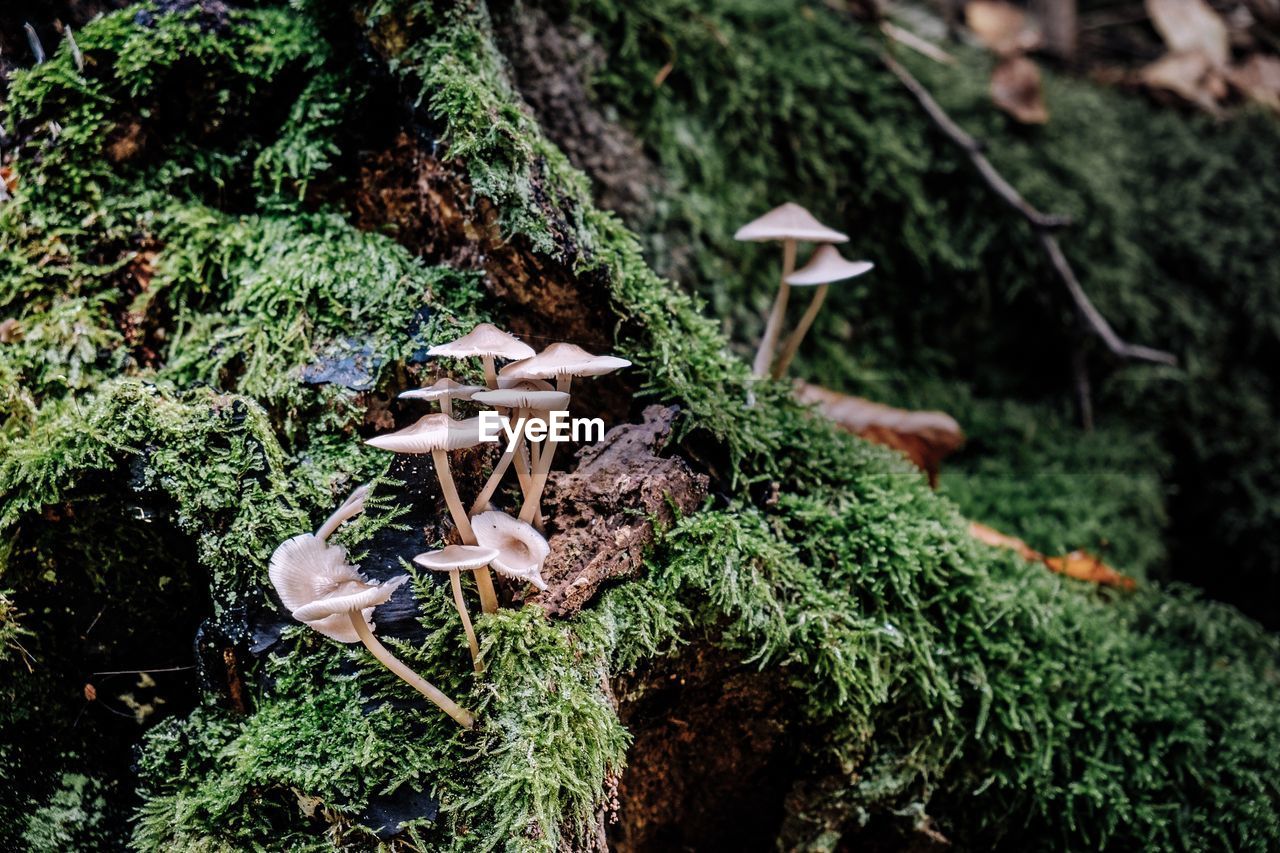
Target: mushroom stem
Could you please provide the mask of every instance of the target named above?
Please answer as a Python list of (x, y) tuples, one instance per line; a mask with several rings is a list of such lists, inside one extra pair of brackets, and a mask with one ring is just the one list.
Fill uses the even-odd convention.
[(355, 490), (331, 515), (322, 525), (315, 534), (318, 539), (324, 541), (346, 521), (360, 513), (363, 508), (363, 501), (367, 496), (369, 489), (367, 485), (362, 485)]
[(773, 370), (773, 378), (778, 379), (783, 376), (796, 353), (800, 344), (812, 325), (822, 306), (830, 288), (828, 284), (822, 284), (817, 287), (809, 305), (796, 328), (787, 339), (782, 352)]
[(473, 727), (475, 719), (473, 714), (460, 706), (437, 688), (408, 667), (391, 653), (372, 633), (361, 612), (351, 610), (349, 617), (352, 625), (358, 636), (374, 657), (388, 669), (414, 688), (463, 727), (469, 729)]
[[(432, 456), (444, 498), (464, 544), (475, 545), (476, 541), (469, 519), (464, 510), (451, 474), (448, 457), (443, 449), (433, 449)], [(497, 598), (488, 568), (476, 570), (475, 575), (484, 613), (495, 613), (498, 608)]]
[(543, 446), (532, 476), (532, 483), (530, 492), (526, 494), (521, 509), (519, 520), (529, 524), (541, 519), (540, 501), (547, 482), (552, 461), (559, 442), (549, 438), (543, 443), (550, 446)]
[[(483, 511), (492, 497), (516, 454), (522, 448), (524, 441), (524, 433), (521, 429), (514, 442), (509, 446), (493, 469), (483, 488), (472, 505), (471, 512), (473, 516)], [(523, 414), (523, 410), (516, 416), (518, 424)]]
[(450, 396), (445, 396), (440, 399), (441, 412), (449, 417), (453, 416), (452, 402)]
[(787, 238), (784, 242), (784, 257), (782, 279), (769, 316), (753, 364), (753, 375), (762, 378), (768, 375), (775, 348), (785, 316), (791, 286), (784, 280), (794, 271), (796, 255), (796, 240)]
[(483, 355), (482, 358), (486, 385), (491, 390), (496, 390), (498, 386), (495, 364), (495, 357), (492, 355)]
[(461, 582), (460, 571), (454, 570), (449, 572), (452, 591), (455, 605), (460, 617), (468, 642), (474, 668), (477, 673), (483, 672), (484, 668), (479, 656), (478, 640), (468, 613), (463, 595)]

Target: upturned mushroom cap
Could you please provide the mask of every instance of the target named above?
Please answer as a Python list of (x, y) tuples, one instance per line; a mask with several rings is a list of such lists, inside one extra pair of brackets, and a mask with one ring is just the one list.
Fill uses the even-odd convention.
[(475, 386), (458, 383), (451, 379), (446, 377), (427, 387), (405, 391), (397, 395), (402, 399), (418, 399), (430, 401), (450, 399), (470, 400), (474, 393), (485, 390), (484, 386)]
[(518, 377), (504, 376), (500, 373), (498, 377), (498, 385), (499, 389), (513, 389), (550, 391), (554, 390), (554, 385), (544, 380), (530, 377), (522, 378)]
[(412, 425), (400, 430), (368, 439), (366, 443), (377, 448), (400, 453), (428, 453), (434, 450), (444, 450), (448, 451), (473, 447), (481, 443), (481, 433), (478, 418), (456, 420), (442, 413), (435, 413), (424, 416)]
[(512, 360), (528, 359), (534, 355), (534, 350), (517, 338), (489, 323), (480, 323), (470, 332), (454, 341), (432, 347), (427, 351), (430, 356), (467, 357), (491, 356)]
[(413, 561), (420, 566), (435, 571), (468, 571), (486, 566), (500, 554), (495, 548), (454, 544), (442, 549), (423, 553), (414, 557)]
[(849, 238), (844, 234), (827, 227), (817, 220), (808, 210), (792, 202), (787, 202), (743, 226), (734, 235), (734, 240), (761, 242), (767, 241), (792, 240), (826, 243), (846, 242)]
[(508, 365), (499, 373), (501, 377), (509, 379), (521, 379), (528, 378), (543, 379), (565, 375), (578, 376), (594, 376), (603, 375), (631, 365), (631, 361), (613, 356), (596, 356), (576, 345), (568, 343), (554, 343), (532, 358)]
[(493, 406), (512, 408), (528, 408), (543, 411), (562, 410), (566, 408), (570, 399), (570, 393), (551, 390), (537, 390), (514, 387), (512, 388), (478, 392), (473, 396), (473, 401)]
[(374, 607), (387, 601), (395, 590), (409, 578), (402, 576), (380, 584), (371, 584), (347, 560), (346, 551), (340, 546), (327, 544), (321, 537), (308, 533), (288, 539), (275, 550), (270, 561), (269, 576), (286, 609), (297, 619), (322, 634), (343, 643), (355, 643), (360, 641), (346, 614), (358, 609), (372, 630), (371, 617)]
[(819, 247), (806, 265), (787, 277), (785, 282), (794, 286), (803, 286), (828, 284), (863, 275), (875, 266), (871, 262), (846, 260), (833, 245), (827, 244)]
[(498, 554), (489, 564), (501, 574), (531, 583), (541, 591), (548, 588), (541, 576), (541, 569), (550, 549), (546, 539), (530, 525), (499, 511), (488, 511), (474, 516), (471, 521), (477, 542), (482, 546), (498, 550)]

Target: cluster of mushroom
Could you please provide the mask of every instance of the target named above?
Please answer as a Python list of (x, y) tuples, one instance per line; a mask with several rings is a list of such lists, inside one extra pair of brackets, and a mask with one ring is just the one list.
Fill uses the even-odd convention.
[[(540, 570), (551, 549), (543, 535), (540, 503), (560, 439), (551, 431), (538, 440), (522, 427), (528, 420), (567, 410), (573, 378), (604, 375), (631, 364), (613, 356), (596, 356), (573, 344), (555, 343), (539, 353), (509, 334), (483, 322), (461, 338), (429, 349), (430, 356), (482, 359), (486, 386), (465, 385), (445, 377), (430, 386), (401, 393), (402, 399), (436, 402), (441, 411), (425, 415), (409, 427), (367, 440), (370, 445), (396, 453), (430, 454), (445, 502), (461, 542), (415, 556), (414, 562), (426, 569), (448, 573), (453, 596), (477, 673), (483, 670), (477, 637), (466, 606), (461, 573), (473, 574), (484, 613), (496, 612), (499, 606), (490, 568), (506, 577), (546, 589)], [(315, 534), (303, 534), (284, 542), (273, 555), (269, 575), (291, 615), (325, 635), (345, 643), (363, 642), (376, 658), (466, 728), (472, 725), (474, 717), (399, 661), (373, 637), (370, 616), (408, 577), (398, 577), (381, 584), (369, 583), (348, 560), (343, 548), (325, 542), (332, 532), (363, 509), (366, 488), (358, 489)], [(479, 417), (454, 418), (454, 400), (492, 406), (515, 427), (513, 436), (469, 510), (465, 509), (452, 476), (448, 452), (474, 447), (484, 440)], [(490, 506), (504, 477), (514, 464), (520, 487), (522, 505), (515, 517)], [(498, 360), (508, 362), (499, 371)]]
[[(771, 376), (776, 379), (782, 377), (823, 305), (831, 284), (863, 275), (874, 267), (867, 261), (847, 261), (833, 245), (849, 241), (848, 236), (822, 224), (809, 211), (797, 204), (788, 202), (741, 227), (734, 235), (736, 240), (757, 242), (782, 241), (784, 253), (781, 281), (753, 363), (753, 374), (757, 377)], [(781, 354), (775, 359), (775, 352), (785, 319), (791, 286), (816, 286), (810, 304), (799, 322), (783, 344)], [(820, 244), (804, 267), (795, 269), (798, 242), (810, 242)]]

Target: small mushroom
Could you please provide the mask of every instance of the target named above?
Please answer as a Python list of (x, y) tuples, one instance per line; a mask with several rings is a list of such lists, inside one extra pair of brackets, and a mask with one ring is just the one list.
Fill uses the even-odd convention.
[[(479, 419), (455, 420), (442, 413), (425, 415), (410, 427), (368, 439), (366, 444), (393, 452), (417, 454), (430, 453), (446, 503), (464, 544), (476, 545), (475, 537), (452, 478), (447, 451), (473, 447), (480, 443)], [(488, 569), (479, 569), (475, 574), (484, 612), (491, 613), (497, 611), (497, 600)]]
[(466, 634), (475, 671), (482, 672), (483, 666), (479, 656), (478, 641), (468, 613), (463, 595), (460, 573), (486, 567), (498, 554), (496, 549), (467, 545), (449, 545), (443, 549), (424, 553), (414, 557), (414, 562), (430, 570), (449, 572), (454, 601)]
[(785, 317), (789, 293), (787, 278), (795, 270), (796, 248), (797, 241), (829, 243), (847, 242), (847, 235), (824, 226), (804, 208), (792, 202), (787, 202), (743, 226), (734, 235), (734, 240), (759, 242), (782, 241), (784, 250), (782, 279), (753, 363), (753, 374), (759, 378), (769, 374), (775, 348)]
[(485, 390), (483, 386), (474, 386), (458, 383), (446, 377), (439, 380), (430, 386), (403, 392), (398, 395), (400, 399), (417, 399), (429, 401), (438, 401), (442, 413), (452, 416), (452, 399), (469, 400), (474, 393)]
[(540, 590), (546, 590), (547, 586), (541, 576), (542, 566), (550, 552), (550, 548), (545, 538), (528, 523), (496, 511), (487, 511), (476, 516), (472, 519), (478, 542), (483, 546), (497, 550), (498, 554), (490, 563), (500, 574), (530, 583)]
[[(555, 376), (558, 391), (569, 392), (573, 377), (604, 375), (631, 365), (630, 361), (618, 357), (594, 355), (571, 343), (554, 343), (532, 358), (507, 366), (503, 371), (504, 376), (511, 379), (522, 378), (548, 379)], [(557, 443), (551, 439), (549, 448), (543, 448), (533, 473), (533, 487), (521, 508), (520, 521), (531, 522), (540, 511), (540, 500), (548, 478)]]
[(474, 724), (474, 716), (401, 662), (374, 637), (370, 617), (375, 607), (388, 601), (395, 590), (409, 579), (405, 575), (378, 584), (371, 583), (348, 560), (346, 551), (340, 546), (328, 544), (326, 540), (343, 522), (362, 511), (368, 487), (360, 487), (337, 509), (315, 534), (302, 534), (284, 541), (271, 556), (269, 576), (284, 605), (295, 618), (324, 635), (343, 643), (362, 642), (379, 662), (417, 690), (462, 726), (469, 728)]
[(510, 442), (472, 506), (471, 514), (476, 515), (487, 506), (507, 469), (524, 442), (523, 424), (526, 412), (546, 412), (565, 409), (571, 397), (567, 392), (531, 388), (513, 387), (511, 388), (477, 392), (472, 398), (477, 402), (509, 409), (516, 419), (516, 428), (519, 432), (514, 442)]
[(465, 335), (451, 342), (435, 346), (428, 350), (428, 355), (460, 358), (481, 357), (486, 381), (489, 390), (498, 388), (495, 370), (495, 357), (515, 361), (531, 358), (535, 351), (515, 337), (489, 323), (480, 323)]
[(827, 244), (818, 248), (806, 265), (786, 278), (787, 283), (794, 286), (817, 286), (807, 310), (786, 342), (773, 371), (774, 379), (784, 375), (799, 346), (820, 310), (828, 293), (830, 284), (860, 276), (871, 270), (874, 265), (869, 261), (847, 261), (833, 245)]

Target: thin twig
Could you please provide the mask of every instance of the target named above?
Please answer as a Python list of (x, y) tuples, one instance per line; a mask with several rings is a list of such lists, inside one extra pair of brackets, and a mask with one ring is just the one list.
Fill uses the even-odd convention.
[(1169, 352), (1126, 342), (1114, 330), (1088, 298), (1063, 253), (1053, 232), (1069, 224), (1069, 217), (1041, 212), (1027, 201), (995, 168), (983, 153), (981, 143), (958, 126), (934, 99), (925, 87), (904, 67), (886, 53), (881, 53), (881, 60), (913, 96), (939, 129), (964, 151), (989, 187), (1032, 226), (1054, 270), (1065, 286), (1089, 330), (1104, 342), (1110, 351), (1119, 358), (1176, 366), (1177, 358)]

